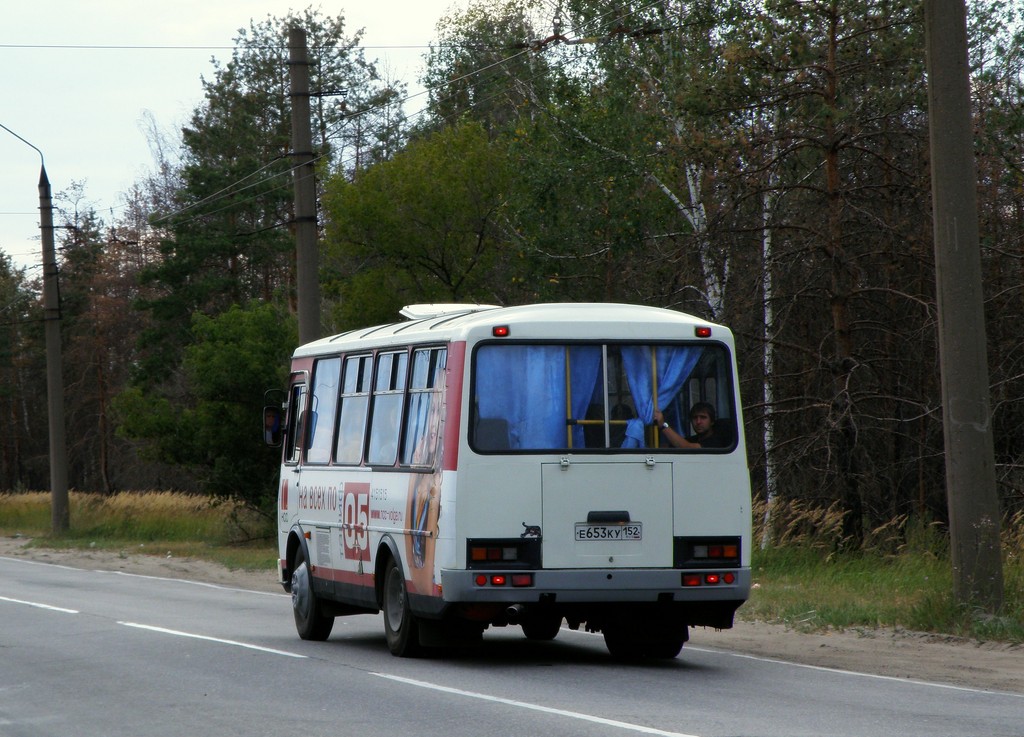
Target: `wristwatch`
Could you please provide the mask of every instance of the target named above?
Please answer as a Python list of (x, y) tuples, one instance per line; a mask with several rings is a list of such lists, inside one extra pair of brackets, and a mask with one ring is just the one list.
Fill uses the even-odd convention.
[(668, 429), (669, 427), (669, 423), (665, 422), (664, 421), (661, 425), (661, 428), (664, 429)]

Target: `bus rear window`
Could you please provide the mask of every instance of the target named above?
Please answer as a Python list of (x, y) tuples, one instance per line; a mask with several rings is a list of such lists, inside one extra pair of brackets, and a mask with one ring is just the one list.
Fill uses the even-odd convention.
[[(736, 416), (730, 355), (723, 345), (707, 342), (648, 345), (616, 343), (588, 344), (520, 344), (503, 342), (482, 344), (473, 355), (473, 412), (469, 442), (476, 451), (486, 453), (525, 451), (595, 451), (647, 449), (723, 452), (736, 447)], [(655, 416), (662, 417), (668, 428), (655, 425)]]

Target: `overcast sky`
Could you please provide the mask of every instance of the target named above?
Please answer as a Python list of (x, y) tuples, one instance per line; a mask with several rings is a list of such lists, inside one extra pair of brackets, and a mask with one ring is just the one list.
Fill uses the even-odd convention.
[[(211, 57), (227, 62), (238, 30), (263, 20), (314, 6), (324, 16), (344, 15), (347, 35), (364, 28), (363, 46), (368, 60), (379, 60), (386, 75), (416, 85), (426, 47), (434, 39), (436, 22), (451, 10), (467, 7), (467, 0), (350, 0), (339, 4), (257, 0), (47, 0), (40, 2), (5, 3), (0, 33), (0, 122), (42, 151), (54, 197), (73, 182), (84, 183), (86, 200), (107, 223), (122, 194), (153, 165), (142, 121), (147, 110), (162, 130), (175, 131), (202, 99), (201, 76), (212, 77)], [(33, 276), (41, 263), (38, 208), (39, 153), (0, 128), (0, 249)]]

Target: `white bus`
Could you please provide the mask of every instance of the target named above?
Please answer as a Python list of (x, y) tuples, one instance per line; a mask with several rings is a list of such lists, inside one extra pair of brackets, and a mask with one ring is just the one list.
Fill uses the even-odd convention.
[[(302, 346), (293, 354), (287, 400), (266, 410), (267, 427), (279, 422), (283, 451), (278, 504), (280, 582), (292, 596), (294, 620), (301, 639), (326, 640), (338, 615), (382, 612), (387, 645), (394, 655), (411, 656), (429, 646), (476, 641), (489, 626), (519, 625), (527, 639), (554, 639), (562, 625), (601, 633), (614, 657), (676, 657), (693, 625), (727, 629), (750, 591), (751, 499), (732, 335), (728, 329), (676, 311), (621, 304), (541, 304), (503, 308), (480, 305), (413, 305), (402, 310), (404, 321), (340, 334)], [(695, 439), (689, 422), (696, 409), (706, 434)]]

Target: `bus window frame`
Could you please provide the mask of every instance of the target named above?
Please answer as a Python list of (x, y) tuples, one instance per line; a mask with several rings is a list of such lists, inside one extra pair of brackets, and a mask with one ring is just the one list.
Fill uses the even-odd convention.
[[(308, 402), (309, 371), (303, 370), (291, 373), (288, 392), (286, 413), (287, 421), (284, 430), (283, 464), (289, 466), (297, 466), (304, 462), (305, 444), (305, 414)], [(301, 399), (301, 407), (296, 408), (299, 399)]]

